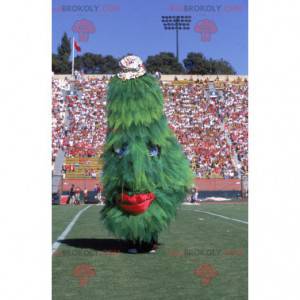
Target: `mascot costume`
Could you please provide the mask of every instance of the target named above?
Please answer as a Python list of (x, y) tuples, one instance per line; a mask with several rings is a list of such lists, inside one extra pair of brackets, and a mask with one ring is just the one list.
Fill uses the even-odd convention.
[(167, 227), (171, 220), (176, 214), (176, 208), (185, 198), (193, 183), (193, 177), (189, 164), (175, 136), (169, 127), (163, 108), (164, 103), (158, 80), (152, 76), (147, 74), (141, 58), (131, 55), (123, 58), (119, 63), (121, 71), (109, 81), (107, 99), (107, 108), (108, 128), (103, 157), (104, 162), (102, 179), (106, 201), (105, 205), (101, 212), (101, 217), (107, 229), (115, 235), (128, 241), (128, 252), (133, 253), (149, 251), (154, 253), (158, 240), (158, 234)]

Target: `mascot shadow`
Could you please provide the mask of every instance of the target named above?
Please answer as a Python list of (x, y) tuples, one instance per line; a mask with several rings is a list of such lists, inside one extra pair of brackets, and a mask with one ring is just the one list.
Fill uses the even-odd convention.
[[(120, 239), (106, 239), (84, 238), (79, 238), (77, 239), (69, 239), (59, 240), (60, 243), (67, 245), (71, 247), (83, 249), (87, 249), (97, 251), (109, 253), (109, 252), (116, 253), (120, 252), (123, 253), (128, 253), (128, 249), (133, 245), (128, 241)], [(137, 247), (139, 249), (139, 253), (148, 253), (149, 251), (147, 244), (142, 244)], [(157, 245), (161, 245), (160, 243)]]

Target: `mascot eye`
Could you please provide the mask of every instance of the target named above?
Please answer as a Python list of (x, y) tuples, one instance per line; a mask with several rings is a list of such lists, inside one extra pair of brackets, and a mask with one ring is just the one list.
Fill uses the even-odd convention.
[(160, 154), (160, 150), (158, 146), (156, 145), (152, 145), (150, 146), (149, 147), (149, 155), (152, 157), (156, 157)]
[(120, 157), (124, 156), (127, 152), (128, 146), (129, 145), (123, 145), (122, 147), (118, 148), (114, 148), (114, 151), (117, 156)]

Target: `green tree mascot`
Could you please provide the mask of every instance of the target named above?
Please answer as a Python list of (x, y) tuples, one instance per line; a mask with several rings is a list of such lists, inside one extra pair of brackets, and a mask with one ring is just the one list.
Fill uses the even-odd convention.
[(128, 248), (128, 253), (135, 253), (145, 251), (155, 251), (158, 240), (158, 234), (167, 227), (171, 220), (176, 214), (176, 208), (184, 199), (193, 182), (193, 176), (188, 163), (176, 138), (170, 129), (163, 111), (163, 96), (157, 80), (152, 76), (147, 74), (140, 58), (136, 56), (131, 55), (123, 58), (119, 64), (122, 71), (112, 78), (109, 84), (107, 106), (108, 130), (103, 155), (104, 163), (102, 179), (106, 201), (105, 205), (101, 212), (101, 216), (107, 229), (119, 238), (123, 238), (129, 241)]

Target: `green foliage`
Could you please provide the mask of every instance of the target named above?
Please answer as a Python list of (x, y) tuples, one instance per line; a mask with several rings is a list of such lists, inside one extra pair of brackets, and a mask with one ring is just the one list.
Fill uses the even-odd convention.
[[(103, 156), (104, 164), (102, 181), (104, 185), (104, 192), (107, 202), (102, 212), (102, 217), (107, 228), (119, 237), (135, 240), (148, 241), (166, 228), (176, 213), (176, 207), (184, 198), (193, 181), (193, 177), (187, 160), (184, 156), (181, 148), (172, 132), (168, 126), (166, 117), (163, 113), (163, 97), (156, 79), (148, 74), (135, 79), (123, 81), (117, 77), (113, 77), (109, 85), (107, 110), (109, 128)], [(118, 198), (123, 191), (130, 192), (135, 194), (152, 192), (157, 197), (145, 213), (137, 215), (131, 215), (121, 210), (117, 204)], [(157, 145), (160, 151), (158, 156), (150, 156), (149, 149), (151, 145)], [(123, 156), (116, 155), (115, 150), (126, 145), (126, 150)]]
[(102, 71), (103, 73), (101, 74), (113, 74), (119, 71), (118, 59), (114, 58), (112, 55), (108, 55), (103, 57)]
[(83, 69), (85, 73), (90, 74), (96, 74), (100, 73), (102, 62), (102, 56), (100, 55), (95, 54), (91, 53), (88, 52), (81, 56), (77, 56), (75, 59), (75, 69), (80, 70), (82, 70)]
[(59, 58), (57, 54), (52, 54), (52, 71), (56, 74), (61, 73), (60, 70), (61, 72), (60, 67), (60, 62)]
[[(86, 53), (83, 55), (75, 57), (75, 69), (79, 70), (83, 70), (87, 74), (109, 74), (116, 73), (119, 69), (118, 60), (111, 55), (103, 56), (100, 54)], [(71, 74), (71, 66), (70, 57), (72, 49), (70, 40), (65, 32), (62, 38), (61, 43), (58, 47), (57, 52), (59, 54), (52, 54), (52, 71), (56, 74)]]
[(60, 44), (57, 50), (58, 54), (52, 54), (52, 71), (56, 74), (67, 74), (71, 73), (71, 62), (69, 62), (69, 58), (71, 53), (71, 45), (70, 40), (67, 35), (68, 34), (64, 33)]
[(60, 46), (59, 46), (57, 50), (59, 58), (62, 60), (64, 60), (68, 61), (71, 54), (71, 43), (70, 38), (68, 38), (66, 31), (63, 35)]
[(85, 74), (110, 74), (115, 73), (117, 72), (119, 68), (118, 64), (118, 60), (112, 56), (111, 55), (103, 56), (101, 54), (85, 53), (85, 54), (81, 56), (77, 56), (75, 59), (75, 69), (79, 70), (83, 70)]
[(188, 74), (199, 74), (203, 75), (204, 74), (208, 74), (209, 70), (209, 67), (207, 63), (207, 59), (205, 57), (202, 53), (196, 53), (190, 52), (192, 53), (188, 53), (187, 57), (183, 60), (184, 65)]
[(52, 54), (52, 71), (56, 74), (70, 74), (71, 72), (71, 62), (63, 60), (56, 54)]
[[(149, 56), (146, 60), (145, 65), (148, 71), (151, 73), (158, 71), (164, 74), (198, 74), (202, 75), (211, 74), (224, 74), (228, 75), (236, 73), (232, 65), (227, 61), (223, 59), (208, 59), (201, 53), (192, 52), (188, 53), (186, 58), (183, 61), (184, 66), (179, 62), (177, 60), (173, 53), (169, 52), (160, 52), (158, 55)], [(100, 54), (86, 53), (82, 55), (75, 57), (75, 69), (82, 70), (87, 74), (113, 74), (119, 71), (118, 59), (111, 55), (103, 56)], [(57, 51), (58, 54), (52, 54), (52, 71), (57, 74), (64, 74), (71, 73), (71, 69), (70, 56), (72, 51), (70, 39), (65, 32)]]
[(209, 61), (210, 67), (209, 74), (232, 75), (236, 74), (236, 73), (234, 69), (229, 62), (226, 61), (222, 59), (216, 60), (210, 59)]
[(201, 53), (190, 52), (187, 56), (183, 61), (187, 74), (198, 74), (202, 75), (211, 74), (236, 74), (235, 70), (233, 68), (230, 64), (230, 63), (222, 59), (218, 60), (215, 60), (211, 58), (209, 60)]
[(145, 64), (148, 71), (152, 73), (158, 71), (164, 74), (180, 74), (184, 73), (184, 69), (181, 63), (179, 63), (173, 53), (169, 52), (162, 52), (158, 54), (153, 56), (149, 56), (147, 59)]

